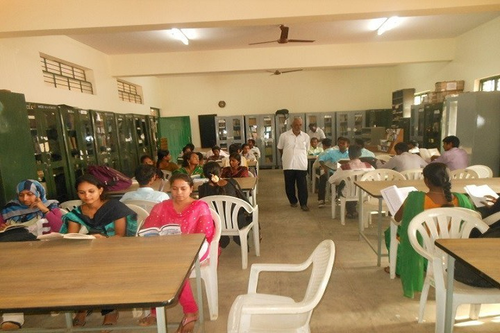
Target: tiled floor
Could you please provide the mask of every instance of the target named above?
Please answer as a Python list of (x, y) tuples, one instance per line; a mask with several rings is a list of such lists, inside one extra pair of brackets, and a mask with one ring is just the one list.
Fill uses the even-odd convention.
[[(330, 214), (330, 206), (321, 209), (317, 208), (317, 198), (311, 194), (309, 202), (310, 212), (304, 212), (297, 208), (291, 208), (285, 197), (282, 170), (261, 170), (260, 174), (258, 200), (262, 233), (261, 256), (256, 258), (252, 251), (249, 255), (249, 265), (258, 262), (283, 262), (296, 263), (304, 261), (320, 241), (330, 238), (335, 242), (337, 250), (336, 259), (330, 283), (322, 300), (314, 312), (311, 321), (311, 332), (370, 333), (411, 332), (415, 333), (434, 332), (435, 311), (434, 294), (432, 290), (425, 314), (426, 323), (417, 324), (419, 295), (414, 299), (403, 298), (400, 280), (391, 280), (382, 268), (388, 264), (386, 257), (382, 261), (382, 267), (376, 267), (376, 256), (365, 242), (359, 240), (357, 232), (357, 221), (348, 219), (343, 227), (338, 219), (332, 220)], [(227, 318), (230, 307), (236, 296), (246, 292), (249, 270), (242, 270), (240, 248), (233, 242), (221, 253), (219, 271), (219, 318), (215, 321), (206, 323), (205, 328), (206, 333), (226, 333)], [(305, 274), (281, 274), (265, 274), (261, 275), (260, 291), (278, 293), (291, 296), (298, 300), (302, 298), (309, 276)], [(455, 326), (454, 332), (500, 332), (500, 306), (485, 305), (482, 308), (480, 321), (471, 323), (464, 319), (457, 320), (458, 324), (467, 326)], [(51, 317), (47, 315), (31, 315), (26, 318), (26, 327), (64, 325), (63, 316)], [(125, 325), (135, 323), (130, 311), (121, 311), (119, 323)], [(168, 311), (168, 320), (179, 321), (182, 315), (180, 309), (177, 307)], [(89, 319), (86, 327), (100, 324), (102, 319), (95, 312)], [(460, 306), (459, 316), (464, 317), (468, 312), (468, 306)], [(367, 232), (375, 241), (376, 229), (373, 225)], [(144, 329), (118, 331), (121, 332), (146, 332), (151, 331)], [(174, 327), (168, 332), (176, 332)], [(209, 311), (205, 304), (205, 312)]]

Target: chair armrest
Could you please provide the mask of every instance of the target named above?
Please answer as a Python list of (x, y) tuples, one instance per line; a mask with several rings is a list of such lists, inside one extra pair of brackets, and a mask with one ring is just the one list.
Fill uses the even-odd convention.
[(297, 303), (284, 304), (280, 303), (275, 304), (255, 305), (243, 305), (241, 309), (242, 314), (250, 315), (267, 314), (265, 315), (274, 314), (296, 314), (308, 312), (314, 308), (311, 303), (306, 305), (301, 302)]
[(493, 214), (483, 219), (483, 220), (486, 224), (490, 225), (500, 220), (500, 212), (497, 212)]
[(256, 293), (257, 290), (258, 280), (260, 272), (268, 271), (269, 272), (297, 272), (302, 271), (308, 268), (311, 263), (310, 259), (304, 262), (299, 264), (253, 264), (251, 267), (248, 288), (247, 293)]

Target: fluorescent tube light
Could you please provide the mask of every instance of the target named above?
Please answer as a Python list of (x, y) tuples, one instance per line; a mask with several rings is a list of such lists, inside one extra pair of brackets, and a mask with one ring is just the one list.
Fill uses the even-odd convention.
[(171, 35), (176, 39), (180, 40), (183, 44), (188, 45), (189, 43), (189, 39), (184, 35), (182, 31), (176, 28), (174, 28), (170, 30)]
[(402, 19), (397, 16), (393, 16), (393, 17), (388, 18), (379, 28), (377, 32), (378, 35), (382, 35), (385, 32), (392, 29), (401, 23)]

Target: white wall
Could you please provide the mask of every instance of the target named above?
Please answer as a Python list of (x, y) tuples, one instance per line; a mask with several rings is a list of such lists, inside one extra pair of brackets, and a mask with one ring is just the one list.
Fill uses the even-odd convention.
[[(127, 81), (141, 85), (144, 93), (144, 105), (120, 101), (118, 96), (116, 79), (109, 75), (109, 60), (106, 55), (85, 45), (63, 36), (52, 36), (50, 37), (35, 37), (4, 39), (0, 39), (0, 89), (7, 89), (15, 92), (24, 93), (27, 101), (52, 104), (65, 104), (82, 108), (127, 113), (149, 114), (150, 106), (158, 107), (161, 103), (162, 97), (158, 89), (158, 79), (153, 77), (147, 78), (126, 78)], [(42, 53), (79, 66), (92, 69), (93, 73), (94, 95), (53, 88), (44, 84), (39, 54)]]

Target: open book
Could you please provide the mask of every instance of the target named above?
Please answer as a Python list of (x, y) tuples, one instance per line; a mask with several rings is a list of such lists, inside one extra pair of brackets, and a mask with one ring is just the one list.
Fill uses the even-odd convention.
[(487, 205), (483, 204), (488, 200), (485, 196), (491, 196), (495, 198), (499, 197), (497, 193), (496, 193), (487, 185), (482, 185), (478, 186), (474, 185), (466, 185), (464, 188), (476, 207), (483, 207)]
[(414, 187), (405, 187), (399, 188), (394, 185), (388, 187), (381, 190), (381, 194), (386, 203), (391, 214), (393, 216), (395, 215), (402, 205), (410, 192), (418, 190)]
[(37, 236), (37, 239), (41, 240), (60, 239), (62, 238), (67, 239), (96, 239), (96, 237), (92, 235), (88, 234), (75, 233), (71, 233), (63, 234), (55, 232), (51, 232), (53, 233), (45, 234)]
[(14, 223), (16, 224), (10, 224), (5, 227), (5, 228), (0, 230), (0, 233), (3, 233), (13, 229), (24, 228), (26, 228), (26, 225), (24, 224), (18, 224)]
[(175, 235), (181, 234), (181, 228), (179, 224), (168, 224), (159, 228), (157, 227), (152, 227), (139, 230), (138, 235), (141, 236), (145, 237), (154, 236)]

